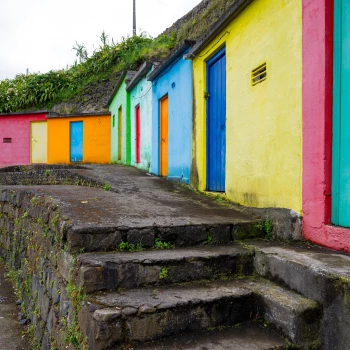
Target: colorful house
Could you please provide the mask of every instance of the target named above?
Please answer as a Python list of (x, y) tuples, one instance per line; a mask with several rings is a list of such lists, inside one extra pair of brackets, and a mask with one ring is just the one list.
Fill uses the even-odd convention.
[(47, 163), (47, 127), (46, 118), (50, 111), (37, 111), (35, 112), (24, 112), (4, 114), (0, 114), (0, 167), (15, 165), (26, 165), (32, 163)]
[(350, 252), (350, 121), (349, 117), (350, 109), (349, 99), (350, 95), (350, 86), (347, 79), (350, 74), (350, 44), (349, 40), (350, 24), (350, 5), (348, 1), (340, 0), (315, 0), (313, 1), (304, 1), (303, 12), (303, 138), (303, 230), (305, 238), (317, 243), (331, 248)]
[(192, 62), (188, 60), (184, 60), (183, 57), (190, 49), (194, 42), (187, 41), (160, 66), (151, 73), (148, 78), (152, 83), (152, 147), (151, 172), (157, 175), (164, 176), (171, 180), (189, 183), (190, 179), (191, 157), (192, 121), (192, 103), (193, 99), (192, 86)]
[(197, 43), (186, 56), (193, 61), (194, 97), (193, 151), (191, 182), (199, 190), (223, 193), (232, 201), (247, 206), (261, 208), (271, 207), (291, 209), (300, 214), (302, 210), (302, 43), (302, 1), (237, 0), (204, 38)]
[(147, 75), (153, 68), (153, 63), (149, 62), (145, 62), (140, 68), (134, 77), (129, 83), (126, 88), (126, 91), (130, 93), (130, 127), (131, 149), (131, 165), (137, 167), (146, 171), (150, 171), (151, 155), (151, 150), (152, 114), (152, 83), (147, 80)]
[(47, 162), (50, 164), (59, 163), (74, 163), (78, 162), (89, 163), (110, 163), (110, 115), (105, 113), (93, 113), (91, 114), (67, 115), (50, 115), (47, 120), (48, 138), (48, 158)]
[(108, 103), (111, 114), (111, 157), (110, 162), (115, 163), (117, 162), (122, 164), (131, 165), (131, 134), (130, 111), (130, 92), (126, 91), (126, 87), (135, 75), (137, 73), (133, 71), (123, 71)]

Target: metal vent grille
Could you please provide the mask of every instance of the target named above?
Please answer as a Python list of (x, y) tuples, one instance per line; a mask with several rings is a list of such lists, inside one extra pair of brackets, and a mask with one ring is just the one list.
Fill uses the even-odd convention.
[(252, 71), (251, 78), (252, 86), (256, 85), (262, 82), (267, 79), (266, 63), (263, 64), (253, 70)]
[(3, 143), (12, 143), (12, 138), (3, 138)]

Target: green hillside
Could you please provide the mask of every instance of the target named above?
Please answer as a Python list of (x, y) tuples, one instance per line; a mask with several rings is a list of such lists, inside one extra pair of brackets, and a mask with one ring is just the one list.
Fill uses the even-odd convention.
[(101, 34), (99, 48), (89, 57), (83, 45), (76, 44), (73, 48), (76, 52), (77, 60), (70, 68), (44, 73), (36, 73), (25, 75), (18, 75), (13, 79), (0, 80), (0, 113), (47, 109), (63, 113), (94, 112), (104, 111), (108, 109), (107, 102), (119, 76), (119, 72), (125, 69), (135, 70), (146, 60), (162, 60), (185, 39), (198, 39), (208, 30), (235, 0), (204, 0), (191, 11), (167, 29), (158, 37), (154, 39), (144, 34), (132, 37), (122, 38), (120, 42), (110, 41), (105, 33)]

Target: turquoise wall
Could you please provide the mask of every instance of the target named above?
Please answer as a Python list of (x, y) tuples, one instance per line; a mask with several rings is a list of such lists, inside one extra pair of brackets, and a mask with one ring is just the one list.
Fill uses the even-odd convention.
[[(125, 78), (122, 84), (121, 84), (112, 101), (110, 104), (109, 109), (111, 113), (111, 163), (115, 163), (118, 162), (123, 164), (130, 165), (131, 161), (130, 136), (130, 94), (126, 90), (126, 85)], [(122, 110), (122, 157), (120, 161), (118, 159), (119, 142), (118, 127), (118, 111), (121, 106)], [(113, 119), (116, 121), (113, 123)]]
[[(150, 170), (151, 157), (152, 113), (152, 83), (148, 81), (144, 76), (130, 92), (131, 107), (130, 113), (131, 135), (131, 165), (135, 166), (141, 169), (148, 171)], [(141, 162), (136, 164), (136, 116), (135, 110), (137, 105), (140, 105), (140, 124), (141, 134), (140, 138), (141, 148), (140, 157)]]
[[(192, 127), (192, 105), (193, 101), (192, 82), (192, 61), (185, 60), (181, 57), (171, 65), (166, 71), (153, 81), (152, 94), (152, 152), (151, 167), (150, 171), (156, 175), (160, 175), (160, 158), (159, 137), (160, 99), (168, 94), (168, 179), (182, 182), (189, 183), (190, 179)], [(183, 55), (187, 54), (184, 51)]]

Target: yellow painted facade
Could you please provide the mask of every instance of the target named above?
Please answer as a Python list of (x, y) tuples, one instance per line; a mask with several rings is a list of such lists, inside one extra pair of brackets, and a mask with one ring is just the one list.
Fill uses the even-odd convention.
[(48, 163), (51, 164), (58, 163), (65, 164), (70, 163), (70, 122), (83, 121), (83, 163), (110, 163), (110, 115), (105, 115), (97, 115), (66, 117), (48, 118)]
[[(206, 191), (206, 100), (203, 95), (206, 90), (206, 61), (222, 47), (226, 47), (226, 181), (226, 196), (231, 200), (243, 205), (257, 207), (282, 207), (301, 212), (302, 204), (301, 194), (302, 150), (302, 6), (302, 0), (255, 0), (241, 13), (215, 38), (204, 47), (193, 60), (195, 108), (192, 171), (192, 183), (202, 191)], [(253, 86), (251, 80), (252, 70), (266, 62), (267, 76), (265, 81)]]
[(30, 151), (31, 157), (31, 163), (47, 163), (47, 122), (42, 121), (40, 122), (31, 122), (31, 147)]

